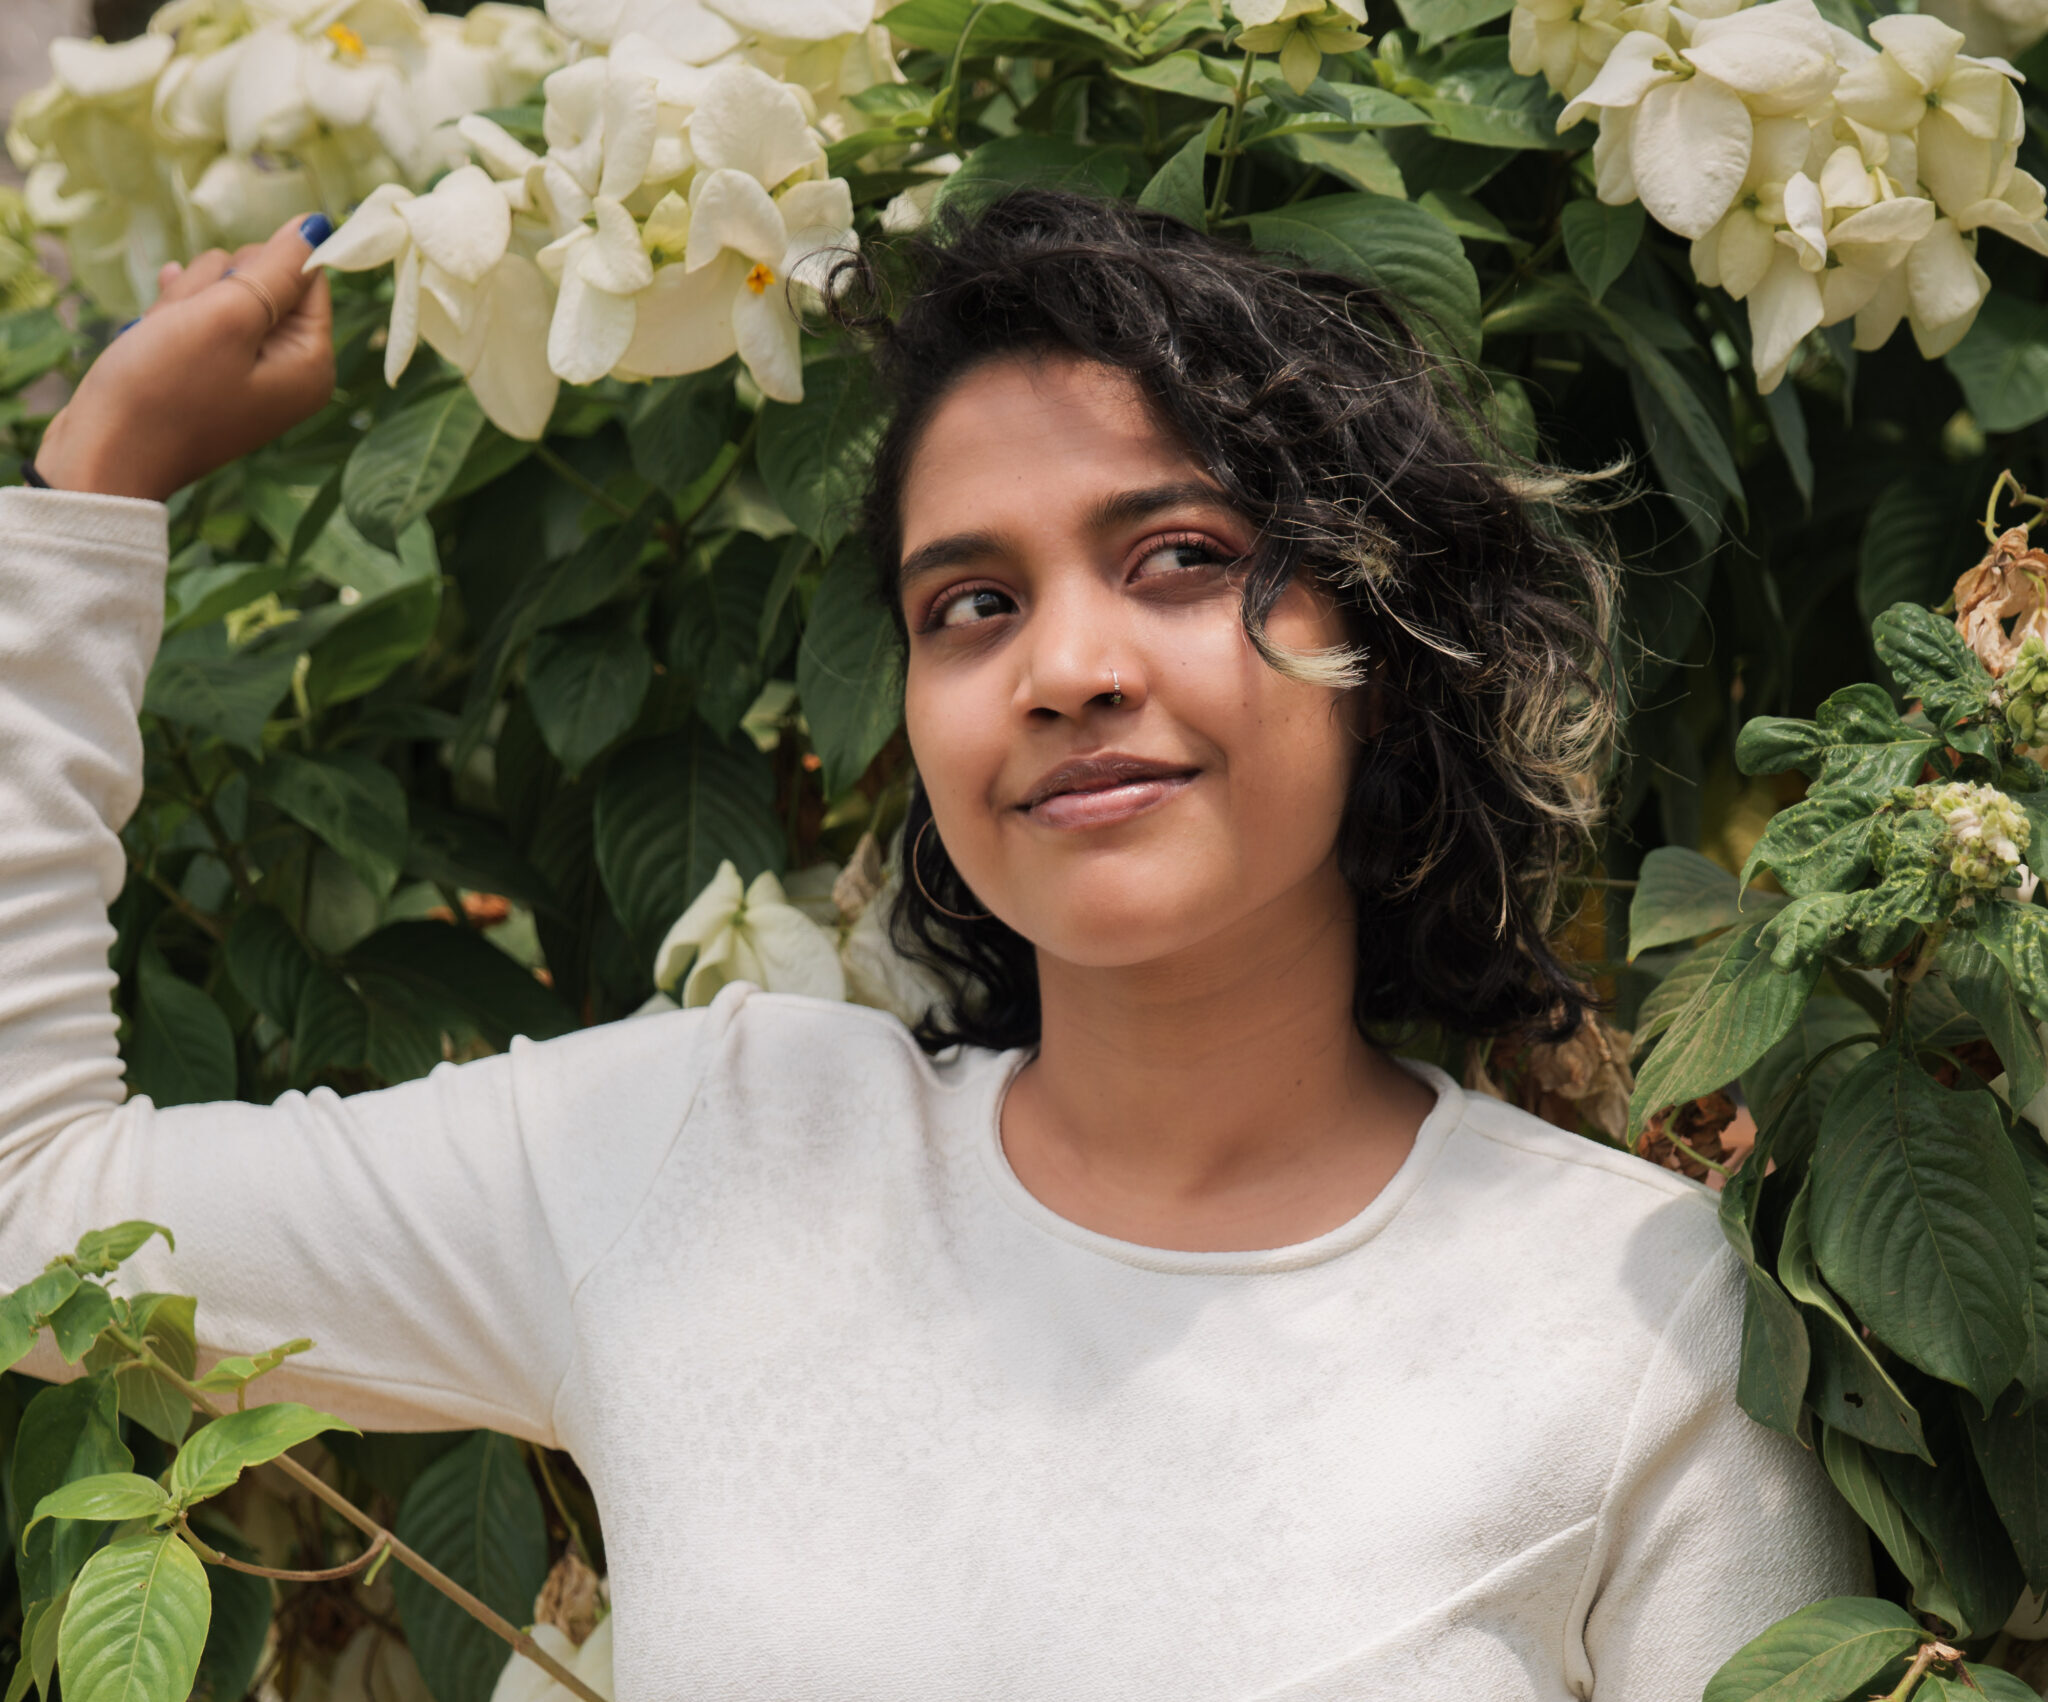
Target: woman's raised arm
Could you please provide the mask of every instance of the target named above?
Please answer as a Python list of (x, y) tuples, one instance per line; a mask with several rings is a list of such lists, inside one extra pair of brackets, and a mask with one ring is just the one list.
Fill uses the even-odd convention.
[(681, 1126), (704, 1012), (582, 1033), (346, 1100), (323, 1090), (262, 1106), (223, 1103), (164, 1110), (125, 1095), (113, 1008), (108, 909), (126, 875), (119, 830), (138, 803), (143, 773), (137, 714), (161, 624), (167, 531), (159, 497), (273, 436), (325, 403), (333, 385), (325, 282), (300, 277), (308, 244), (290, 227), (234, 263), (258, 289), (237, 284), (219, 255), (166, 278), (165, 300), (103, 355), (49, 431), (40, 468), (52, 489), (0, 491), (0, 1290), (22, 1282), (85, 1229), (140, 1216), (167, 1224), (178, 1237), (175, 1256), (156, 1245), (130, 1263), (130, 1285), (198, 1295), (201, 1341), (219, 1351), (249, 1352), (303, 1334), (318, 1346), (265, 1381), (265, 1396), (309, 1399), (360, 1422), (394, 1428), (485, 1425), (552, 1441), (555, 1394), (573, 1357), (573, 1289), (631, 1212)]

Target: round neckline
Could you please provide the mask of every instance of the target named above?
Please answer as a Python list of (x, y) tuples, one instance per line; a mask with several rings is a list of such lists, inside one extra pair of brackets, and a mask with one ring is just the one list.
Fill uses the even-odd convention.
[(990, 1185), (1006, 1206), (1040, 1231), (1083, 1249), (1124, 1264), (1159, 1273), (1213, 1275), (1276, 1273), (1313, 1267), (1352, 1252), (1377, 1236), (1400, 1212), (1419, 1187), (1465, 1114), (1465, 1090), (1433, 1065), (1398, 1057), (1393, 1060), (1434, 1090), (1437, 1101), (1419, 1127), (1410, 1151), (1383, 1189), (1356, 1216), (1309, 1240), (1274, 1248), (1222, 1251), (1165, 1249), (1127, 1241), (1085, 1227), (1053, 1211), (1026, 1188), (1010, 1164), (1001, 1139), (1001, 1112), (1011, 1086), (1034, 1052), (1022, 1048), (1007, 1058), (978, 1127), (977, 1142)]

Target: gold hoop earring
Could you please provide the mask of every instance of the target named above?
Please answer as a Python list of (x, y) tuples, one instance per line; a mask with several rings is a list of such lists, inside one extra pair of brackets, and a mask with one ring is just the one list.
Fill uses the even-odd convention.
[(928, 904), (942, 915), (954, 920), (971, 923), (989, 918), (994, 913), (987, 911), (973, 915), (956, 912), (939, 903), (931, 894), (923, 881), (918, 864), (922, 846), (926, 835), (934, 824), (935, 818), (928, 816), (915, 840), (909, 861), (911, 874), (920, 893)]

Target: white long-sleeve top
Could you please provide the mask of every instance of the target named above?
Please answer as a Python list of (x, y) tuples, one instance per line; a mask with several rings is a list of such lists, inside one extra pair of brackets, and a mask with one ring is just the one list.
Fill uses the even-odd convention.
[(1036, 1201), (1005, 1163), (998, 1110), (1021, 1053), (929, 1061), (895, 1020), (856, 1008), (730, 987), (710, 1008), (581, 1032), (375, 1093), (162, 1109), (125, 1096), (110, 1000), (108, 907), (125, 875), (116, 833), (140, 795), (139, 699), (160, 626), (166, 518), (157, 504), (9, 489), (0, 493), (0, 1288), (20, 1283), (86, 1228), (144, 1215), (177, 1233), (130, 1262), (132, 1284), (197, 1294), (202, 1342), (225, 1353), (310, 1334), (319, 1346), (258, 1386), (385, 1429), (489, 1426), (572, 1450), (596, 1488), (612, 1567), (620, 1702), (1557, 1702), (1695, 1702), (1717, 1664), (1764, 1625), (1814, 1599), (1866, 1587), (1867, 1547), (1810, 1458), (1734, 1404), (1743, 1287), (1703, 1189), (1425, 1074), (1439, 1096), (1399, 1174), (1356, 1219), (1307, 1243), (1263, 1252), (1162, 1252), (1078, 1228)]

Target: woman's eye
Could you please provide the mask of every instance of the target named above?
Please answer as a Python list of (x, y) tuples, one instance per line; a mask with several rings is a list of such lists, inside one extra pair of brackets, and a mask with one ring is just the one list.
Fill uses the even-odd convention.
[(1209, 539), (1197, 536), (1160, 539), (1146, 546), (1135, 564), (1134, 577), (1151, 577), (1208, 570), (1224, 564), (1231, 559), (1228, 552)]
[(932, 628), (959, 627), (978, 623), (1014, 611), (1015, 603), (1005, 594), (987, 586), (963, 591), (945, 598), (934, 607), (928, 625)]

